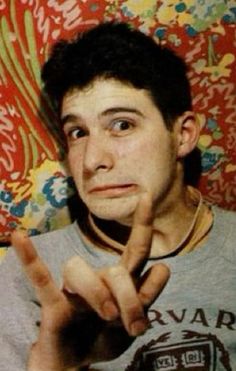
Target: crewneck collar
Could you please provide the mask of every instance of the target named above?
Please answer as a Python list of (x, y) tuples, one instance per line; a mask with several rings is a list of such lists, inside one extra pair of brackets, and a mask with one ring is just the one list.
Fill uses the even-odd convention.
[[(230, 226), (224, 216), (228, 212), (221, 209), (216, 206), (212, 206), (213, 220), (213, 225), (209, 233), (207, 240), (205, 241), (200, 249), (196, 249), (187, 254), (163, 258), (148, 258), (147, 261), (146, 268), (160, 261), (168, 265), (172, 273), (189, 271), (196, 268), (198, 264), (203, 264), (206, 259), (219, 256), (224, 245), (226, 239), (230, 232)], [(98, 260), (104, 261), (110, 264), (114, 264), (118, 262), (120, 258), (120, 256), (105, 250), (98, 248), (85, 237), (81, 232), (77, 222), (73, 222), (74, 230), (76, 234), (75, 241), (78, 237), (83, 244), (85, 249), (85, 255), (88, 255), (96, 264)], [(76, 248), (76, 242), (73, 247), (75, 253), (79, 253)]]
[[(159, 258), (163, 258), (169, 256), (180, 254), (182, 255), (189, 252), (198, 247), (201, 246), (204, 240), (207, 236), (212, 224), (212, 214), (208, 206), (204, 202), (201, 193), (196, 189), (192, 187), (188, 186), (187, 188), (188, 196), (192, 204), (196, 206), (196, 210), (191, 223), (187, 231), (177, 245), (167, 254), (163, 256), (156, 256)], [(108, 236), (96, 223), (92, 215), (88, 213), (87, 225), (87, 229), (85, 233), (83, 231), (84, 238), (91, 243), (94, 244), (94, 248), (99, 248), (107, 251), (112, 253), (121, 255), (125, 249), (125, 245)]]

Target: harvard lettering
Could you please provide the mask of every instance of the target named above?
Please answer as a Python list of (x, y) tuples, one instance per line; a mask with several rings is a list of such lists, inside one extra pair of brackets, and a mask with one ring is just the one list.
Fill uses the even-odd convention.
[(226, 327), (230, 330), (236, 330), (236, 315), (231, 312), (223, 310), (219, 310), (214, 318), (207, 313), (207, 311), (201, 308), (197, 308), (192, 310), (187, 310), (186, 308), (181, 310), (174, 310), (172, 309), (161, 312), (154, 309), (149, 310), (149, 318), (151, 323), (158, 322), (162, 326), (168, 325), (174, 322), (179, 324), (184, 322), (187, 323), (192, 324), (196, 323), (201, 324), (205, 327), (220, 328)]

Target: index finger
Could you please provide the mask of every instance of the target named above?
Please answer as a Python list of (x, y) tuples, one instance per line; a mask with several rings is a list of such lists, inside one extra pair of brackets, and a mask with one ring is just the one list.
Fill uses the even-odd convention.
[(145, 261), (149, 256), (151, 247), (153, 223), (154, 214), (153, 210), (153, 206), (151, 196), (146, 192), (141, 198), (135, 211), (134, 220), (130, 236), (124, 252), (121, 257), (120, 263), (124, 265), (130, 273), (134, 273), (140, 269), (144, 265)]
[(40, 257), (39, 257), (35, 248), (34, 247), (32, 242), (25, 232), (21, 231), (14, 231), (11, 236), (11, 241), (12, 245), (16, 252), (26, 273), (26, 274), (35, 290), (37, 291), (38, 298), (40, 301), (41, 305), (50, 305), (55, 303), (62, 299), (63, 295), (52, 279), (51, 273)]

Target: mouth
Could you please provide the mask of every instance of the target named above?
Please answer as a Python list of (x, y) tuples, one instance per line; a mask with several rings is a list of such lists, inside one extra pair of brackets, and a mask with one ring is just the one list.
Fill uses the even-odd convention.
[(91, 194), (100, 196), (113, 197), (118, 197), (124, 194), (130, 193), (136, 190), (137, 186), (136, 184), (113, 184), (111, 185), (104, 185), (92, 188), (93, 189), (90, 189), (88, 193)]

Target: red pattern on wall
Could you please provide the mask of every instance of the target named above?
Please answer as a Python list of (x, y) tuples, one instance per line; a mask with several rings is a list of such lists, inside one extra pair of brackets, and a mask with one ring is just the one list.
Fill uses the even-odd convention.
[(204, 195), (209, 201), (225, 208), (236, 210), (236, 78), (236, 7), (234, 1), (209, 0), (200, 2), (191, 0), (180, 1), (168, 0), (163, 1), (105, 0), (94, 1), (58, 0), (0, 0), (0, 240), (6, 241), (11, 230), (20, 226), (28, 229), (31, 234), (48, 231), (62, 226), (70, 222), (66, 200), (74, 192), (65, 164), (58, 158), (59, 148), (53, 136), (49, 134), (47, 127), (53, 119), (48, 102), (44, 102), (39, 115), (40, 67), (47, 58), (52, 43), (61, 38), (70, 37), (76, 32), (95, 25), (105, 20), (116, 19), (127, 21), (146, 33), (158, 37), (159, 41), (175, 49), (177, 53), (185, 58), (190, 68), (189, 75), (192, 87), (194, 108), (202, 129), (199, 144), (202, 154), (203, 171), (199, 187)]

